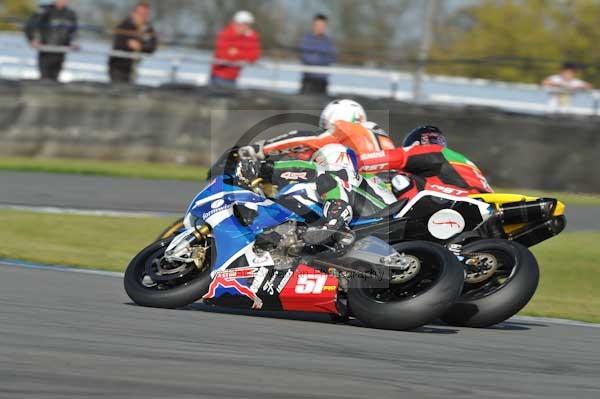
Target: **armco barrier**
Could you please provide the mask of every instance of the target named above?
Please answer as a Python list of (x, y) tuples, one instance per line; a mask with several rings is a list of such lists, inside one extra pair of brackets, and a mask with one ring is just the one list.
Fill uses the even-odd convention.
[[(302, 112), (316, 114), (331, 99), (323, 97), (294, 96), (261, 91), (217, 91), (201, 87), (166, 86), (158, 88), (136, 87), (117, 87), (100, 84), (76, 83), (65, 85), (30, 81), (24, 82), (0, 81), (0, 155), (15, 155), (180, 162), (206, 164), (228, 146), (234, 143), (252, 126), (268, 117), (287, 112)], [(509, 113), (490, 108), (480, 107), (423, 106), (393, 101), (358, 98), (377, 122), (390, 130), (398, 141), (413, 127), (424, 124), (436, 124), (447, 132), (452, 147), (466, 154), (481, 167), (495, 185), (573, 191), (600, 192), (600, 172), (597, 164), (600, 151), (600, 117), (540, 116)], [(265, 135), (279, 134), (297, 127), (310, 127), (305, 124), (287, 123), (268, 130)]]

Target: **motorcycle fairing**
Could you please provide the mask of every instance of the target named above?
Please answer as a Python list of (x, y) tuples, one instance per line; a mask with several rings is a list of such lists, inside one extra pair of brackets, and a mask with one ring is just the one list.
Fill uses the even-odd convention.
[(208, 292), (203, 298), (206, 303), (228, 307), (247, 308), (258, 310), (312, 312), (316, 313), (339, 314), (338, 305), (338, 292), (339, 282), (337, 278), (301, 263), (289, 269), (279, 270), (272, 266), (251, 268), (247, 267), (228, 269), (219, 272), (211, 282)]
[[(258, 194), (243, 188), (228, 184), (224, 175), (214, 178), (208, 186), (197, 195), (188, 208), (187, 214), (185, 218), (187, 227), (193, 227), (198, 224), (197, 219), (210, 226), (216, 248), (216, 257), (213, 263), (213, 272), (226, 268), (251, 250), (257, 234), (271, 227), (279, 225), (289, 220), (294, 220), (298, 217), (292, 212)], [(251, 224), (243, 225), (234, 214), (235, 205), (246, 206), (256, 211), (256, 216)]]
[[(229, 184), (226, 177), (221, 176), (214, 179), (194, 200), (188, 208), (186, 219), (188, 226), (198, 220), (210, 225), (216, 252), (211, 273), (212, 280), (208, 292), (203, 298), (207, 302), (228, 306), (259, 309), (306, 311), (338, 314), (336, 305), (338, 281), (335, 277), (326, 275), (306, 265), (301, 264), (287, 270), (276, 270), (271, 254), (256, 254), (253, 248), (256, 236), (268, 228), (280, 225), (288, 221), (303, 220), (298, 215), (282, 206), (251, 191)], [(244, 226), (233, 212), (236, 206), (248, 207), (256, 212), (252, 222)]]

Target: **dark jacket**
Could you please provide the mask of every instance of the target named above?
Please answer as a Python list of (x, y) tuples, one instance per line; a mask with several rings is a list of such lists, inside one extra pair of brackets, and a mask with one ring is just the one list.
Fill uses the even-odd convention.
[[(311, 33), (307, 33), (302, 39), (299, 45), (300, 58), (303, 64), (313, 66), (328, 66), (334, 63), (336, 58), (336, 50), (332, 41), (327, 35), (317, 36)], [(327, 78), (327, 74), (307, 73), (304, 76), (312, 78), (326, 80)]]
[(40, 6), (36, 13), (32, 16), (26, 24), (24, 30), (26, 36), (29, 41), (38, 40), (44, 45), (61, 46), (69, 46), (75, 38), (78, 28), (77, 16), (75, 12), (67, 7), (59, 9), (52, 5)]
[[(129, 17), (116, 27), (116, 31), (113, 40), (113, 50), (128, 52), (133, 52), (129, 47), (127, 43), (130, 39), (135, 39), (140, 41), (142, 45), (142, 52), (150, 54), (155, 52), (158, 44), (156, 33), (152, 25), (149, 23), (139, 28), (135, 25), (131, 18)], [(112, 67), (127, 69), (131, 69), (133, 65), (134, 59), (115, 57), (111, 57), (109, 62)]]

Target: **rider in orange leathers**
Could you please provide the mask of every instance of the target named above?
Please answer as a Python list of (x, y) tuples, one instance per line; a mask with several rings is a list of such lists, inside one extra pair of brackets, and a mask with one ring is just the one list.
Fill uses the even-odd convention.
[(264, 142), (257, 149), (261, 157), (269, 159), (290, 159), (309, 160), (317, 150), (328, 144), (341, 144), (353, 150), (358, 154), (360, 171), (364, 173), (387, 174), (394, 191), (398, 198), (411, 198), (419, 192), (425, 190), (431, 190), (459, 196), (493, 191), (477, 166), (461, 154), (448, 148), (446, 138), (440, 130), (433, 126), (423, 126), (412, 131), (406, 138), (402, 147), (396, 148), (389, 135), (375, 124), (367, 121), (366, 114), (362, 106), (351, 100), (335, 100), (326, 107), (321, 116), (320, 131), (295, 131)]

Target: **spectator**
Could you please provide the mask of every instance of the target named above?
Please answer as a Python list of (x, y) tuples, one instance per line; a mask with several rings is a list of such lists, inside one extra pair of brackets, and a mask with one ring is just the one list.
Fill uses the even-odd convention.
[(559, 74), (553, 75), (544, 80), (542, 84), (544, 87), (548, 89), (550, 96), (550, 112), (564, 112), (570, 107), (572, 98), (573, 95), (580, 91), (589, 90), (593, 88), (591, 84), (576, 78), (578, 68), (576, 64), (569, 62), (563, 63), (563, 65)]
[(65, 53), (48, 51), (44, 50), (43, 46), (71, 46), (74, 41), (78, 28), (77, 17), (76, 13), (68, 7), (69, 0), (57, 0), (48, 5), (41, 6), (25, 25), (25, 34), (29, 42), (33, 48), (40, 49), (38, 57), (38, 63), (41, 79), (57, 81), (62, 70), (65, 58)]
[[(249, 11), (238, 11), (234, 16), (230, 24), (225, 27), (218, 35), (216, 41), (214, 57), (215, 59), (234, 63), (245, 62), (253, 63), (261, 56), (261, 48), (260, 39), (258, 33), (251, 28), (254, 22), (254, 17)], [(215, 63), (212, 67), (210, 83), (212, 86), (219, 87), (234, 88), (242, 68), (237, 65)]]
[[(154, 29), (150, 22), (151, 8), (149, 3), (142, 1), (137, 4), (132, 11), (129, 17), (124, 20), (116, 29), (113, 41), (113, 50), (118, 51), (134, 53), (144, 53), (151, 54), (156, 51), (158, 40)], [(116, 83), (131, 83), (134, 77), (135, 67), (139, 61), (133, 58), (128, 58), (115, 56), (111, 56), (109, 60), (109, 70), (111, 82)]]
[[(327, 34), (327, 29), (328, 19), (326, 15), (318, 14), (313, 18), (312, 32), (305, 35), (299, 44), (300, 58), (304, 65), (315, 66), (329, 66), (335, 62), (336, 50), (332, 41)], [(304, 73), (302, 81), (302, 85), (301, 94), (327, 94), (328, 82), (329, 78), (327, 74), (319, 73)]]

